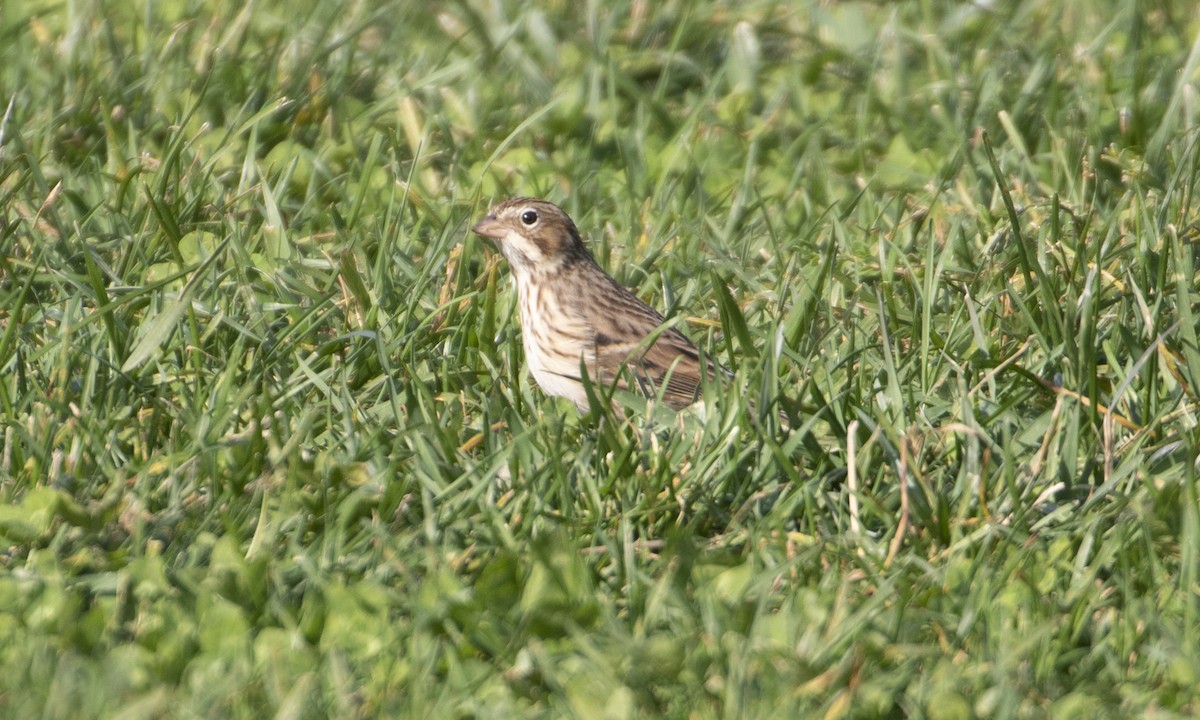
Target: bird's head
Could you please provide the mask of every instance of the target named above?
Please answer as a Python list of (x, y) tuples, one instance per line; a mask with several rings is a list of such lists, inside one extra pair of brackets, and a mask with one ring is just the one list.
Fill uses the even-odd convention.
[(551, 270), (570, 260), (590, 257), (573, 221), (561, 208), (545, 200), (522, 197), (507, 200), (495, 206), (489, 214), (471, 229), (477, 235), (493, 240), (512, 268), (514, 273), (525, 274)]

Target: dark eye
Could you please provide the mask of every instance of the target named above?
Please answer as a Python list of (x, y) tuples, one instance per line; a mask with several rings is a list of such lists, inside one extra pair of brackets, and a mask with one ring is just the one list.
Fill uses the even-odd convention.
[(528, 226), (532, 226), (537, 223), (539, 218), (537, 212), (530, 210), (526, 210), (521, 216), (521, 221)]

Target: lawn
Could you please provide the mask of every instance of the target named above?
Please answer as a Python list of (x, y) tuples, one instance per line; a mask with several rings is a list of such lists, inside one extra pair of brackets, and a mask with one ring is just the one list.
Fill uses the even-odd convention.
[[(0, 718), (97, 718), (1180, 718), (1200, 716), (1200, 197), (1200, 18), (1189, 4), (1097, 0), (1001, 2), (479, 2), (110, 2), (10, 0), (0, 14)], [(574, 217), (599, 262), (735, 374), (683, 413), (625, 397), (586, 414), (541, 392), (527, 375), (508, 266), (470, 227), (493, 202), (516, 194), (550, 198)]]

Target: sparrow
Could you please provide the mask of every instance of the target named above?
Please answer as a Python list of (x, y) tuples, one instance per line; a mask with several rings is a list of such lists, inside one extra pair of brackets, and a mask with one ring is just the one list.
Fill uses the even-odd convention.
[(703, 379), (725, 372), (717, 363), (706, 358), (689, 339), (673, 327), (663, 328), (665, 317), (614, 280), (595, 262), (572, 219), (560, 207), (541, 199), (518, 197), (499, 203), (471, 231), (493, 241), (509, 265), (518, 296), (520, 322), (526, 362), (535, 381), (548, 395), (568, 398), (582, 414), (589, 410), (589, 400), (580, 372), (585, 369), (589, 379), (597, 388), (615, 386), (651, 397), (661, 396), (666, 405), (678, 410), (698, 401)]

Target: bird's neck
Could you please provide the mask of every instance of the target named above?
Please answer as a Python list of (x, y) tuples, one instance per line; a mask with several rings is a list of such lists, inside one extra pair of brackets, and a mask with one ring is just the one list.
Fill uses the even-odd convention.
[(569, 256), (548, 262), (544, 262), (534, 267), (526, 265), (512, 265), (512, 276), (519, 293), (526, 294), (531, 287), (556, 284), (560, 278), (575, 271), (576, 267), (581, 263), (593, 262), (590, 257)]

